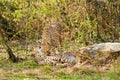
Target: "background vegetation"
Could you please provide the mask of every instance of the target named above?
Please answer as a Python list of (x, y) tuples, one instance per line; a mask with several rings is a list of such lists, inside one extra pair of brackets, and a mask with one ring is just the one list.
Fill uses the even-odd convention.
[(1, 29), (3, 29), (4, 32), (8, 39), (9, 40), (20, 40), (20, 39), (24, 40), (28, 39), (29, 41), (32, 40), (39, 40), (41, 37), (43, 27), (45, 27), (45, 25), (49, 24), (53, 21), (57, 21), (57, 22), (61, 23), (61, 24), (63, 28), (63, 32), (67, 34), (66, 38), (67, 42), (71, 42), (71, 41), (78, 44), (88, 45), (93, 43), (104, 42), (115, 41), (119, 41), (120, 28), (120, 5), (119, 0), (114, 1), (112, 0), (71, 0), (73, 1), (65, 0), (51, 0), (53, 1), (45, 0), (19, 0), (1, 0), (0, 3), (0, 11), (1, 9), (0, 16), (1, 18), (0, 23), (2, 24)]

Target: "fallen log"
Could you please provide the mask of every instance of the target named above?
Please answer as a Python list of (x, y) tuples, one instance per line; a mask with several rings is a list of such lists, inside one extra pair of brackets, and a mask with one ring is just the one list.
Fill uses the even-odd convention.
[(95, 55), (99, 52), (100, 53), (115, 53), (120, 52), (120, 43), (113, 43), (107, 42), (109, 43), (103, 43), (91, 45), (92, 46), (83, 47), (79, 49), (80, 53), (87, 53), (91, 55)]

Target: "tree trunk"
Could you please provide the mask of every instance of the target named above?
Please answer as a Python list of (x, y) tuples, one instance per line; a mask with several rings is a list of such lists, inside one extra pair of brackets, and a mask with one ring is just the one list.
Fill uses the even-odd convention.
[[(8, 45), (7, 41), (5, 41), (5, 39), (1, 29), (0, 28), (0, 33), (2, 40), (1, 40), (4, 47), (9, 56), (9, 59), (13, 62), (17, 62), (18, 60), (18, 58), (14, 55), (12, 50)], [(1, 26), (1, 25), (0, 24), (0, 26)]]

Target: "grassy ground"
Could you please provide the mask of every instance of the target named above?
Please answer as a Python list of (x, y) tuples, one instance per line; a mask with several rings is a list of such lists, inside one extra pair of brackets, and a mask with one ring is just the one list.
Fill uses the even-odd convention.
[[(98, 71), (94, 69), (86, 68), (83, 66), (82, 66), (78, 68), (62, 68), (51, 66), (45, 65), (47, 66), (41, 66), (37, 64), (30, 58), (29, 58), (22, 62), (17, 63), (13, 63), (11, 62), (7, 59), (7, 55), (5, 54), (0, 54), (0, 80), (120, 80), (120, 63), (114, 64), (112, 69), (112, 70), (107, 69), (109, 70), (107, 71), (103, 71), (99, 73)], [(69, 69), (73, 69), (74, 70), (70, 73), (67, 73), (71, 70)]]

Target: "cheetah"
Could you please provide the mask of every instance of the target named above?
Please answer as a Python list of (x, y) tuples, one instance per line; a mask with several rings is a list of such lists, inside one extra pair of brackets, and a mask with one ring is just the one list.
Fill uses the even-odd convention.
[(42, 48), (42, 52), (47, 55), (51, 54), (55, 53), (53, 54), (57, 54), (57, 52), (61, 52), (61, 41), (62, 43), (61, 39), (62, 41), (61, 36), (61, 27), (59, 23), (52, 23), (52, 24), (45, 27), (44, 27), (42, 35), (42, 39), (41, 42), (42, 40), (41, 44)]

